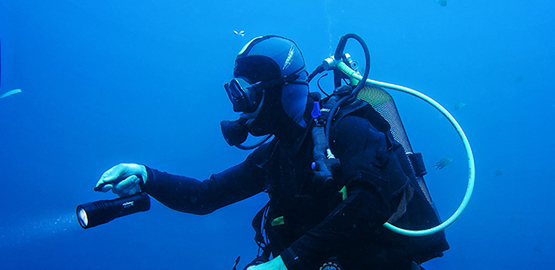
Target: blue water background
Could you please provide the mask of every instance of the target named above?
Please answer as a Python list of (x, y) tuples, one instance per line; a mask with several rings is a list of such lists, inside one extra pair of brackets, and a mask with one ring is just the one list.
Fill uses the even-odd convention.
[[(432, 0), (352, 1), (127, 1), (0, 1), (1, 79), (0, 94), (16, 88), (23, 92), (0, 100), (0, 269), (230, 269), (237, 256), (242, 256), (241, 267), (257, 253), (250, 221), (268, 199), (262, 194), (202, 217), (172, 211), (154, 200), (150, 212), (131, 215), (85, 231), (75, 221), (75, 205), (116, 196), (92, 191), (103, 171), (120, 162), (142, 163), (164, 171), (204, 179), (242, 161), (247, 153), (227, 146), (220, 133), (219, 121), (236, 118), (221, 84), (230, 79), (235, 55), (246, 42), (257, 35), (278, 34), (294, 39), (303, 51), (309, 71), (332, 53), (341, 35), (351, 32), (361, 35), (369, 45), (372, 57), (371, 78), (415, 88), (436, 99), (452, 112), (467, 133), (476, 158), (476, 189), (467, 211), (446, 232), (452, 248), (443, 257), (425, 264), (426, 269), (553, 269), (555, 262), (553, 203), (554, 179), (555, 53), (555, 1), (448, 0), (444, 8)], [(444, 220), (455, 211), (465, 192), (468, 170), (465, 153), (456, 132), (438, 112), (415, 97), (394, 94), (415, 151), (423, 152), (429, 173), (426, 180)], [(454, 163), (438, 171), (431, 166), (446, 156), (452, 158)], [(360, 49), (354, 43), (347, 47), (363, 65)], [(244, 29), (244, 38), (232, 33)], [(330, 80), (321, 81), (331, 90)]]

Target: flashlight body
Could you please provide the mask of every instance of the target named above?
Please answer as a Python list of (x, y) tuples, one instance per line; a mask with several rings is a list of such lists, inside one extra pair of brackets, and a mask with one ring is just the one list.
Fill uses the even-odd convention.
[(106, 223), (116, 218), (143, 211), (146, 211), (150, 209), (150, 198), (145, 191), (131, 196), (119, 198), (111, 200), (102, 200), (78, 205), (76, 210), (79, 223), (85, 229)]

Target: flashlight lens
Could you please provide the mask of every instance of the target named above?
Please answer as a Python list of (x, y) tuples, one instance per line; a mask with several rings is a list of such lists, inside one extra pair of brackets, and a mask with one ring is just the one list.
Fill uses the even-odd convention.
[(80, 208), (78, 212), (78, 220), (80, 224), (83, 228), (86, 228), (88, 225), (88, 219), (86, 211), (82, 208)]

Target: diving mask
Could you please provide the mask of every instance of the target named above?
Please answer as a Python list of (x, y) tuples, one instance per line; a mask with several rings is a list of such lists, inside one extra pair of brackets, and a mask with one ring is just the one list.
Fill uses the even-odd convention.
[(262, 93), (265, 89), (269, 89), (289, 83), (295, 83), (295, 80), (299, 78), (300, 75), (296, 74), (290, 74), (290, 75), (267, 81), (262, 81), (251, 83), (247, 79), (240, 77), (233, 78), (229, 83), (225, 83), (224, 86), (229, 98), (233, 105), (234, 112), (252, 113), (256, 111), (261, 103), (263, 95)]
[(262, 92), (264, 88), (264, 83), (259, 82), (252, 84), (246, 80), (242, 78), (234, 78), (228, 83), (224, 84), (224, 87), (231, 102), (233, 106), (233, 110), (236, 112), (253, 113), (259, 106), (260, 102), (262, 98)]

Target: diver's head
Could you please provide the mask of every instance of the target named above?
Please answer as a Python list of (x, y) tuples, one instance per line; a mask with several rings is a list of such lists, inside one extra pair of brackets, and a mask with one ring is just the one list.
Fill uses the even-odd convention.
[(307, 74), (303, 57), (296, 44), (290, 40), (279, 36), (270, 35), (255, 38), (245, 45), (236, 58), (234, 70), (234, 77), (230, 82), (225, 84), (225, 88), (236, 112), (241, 112), (241, 118), (247, 119), (249, 133), (256, 136), (268, 134), (276, 134), (279, 130), (286, 129), (289, 125), (308, 126), (303, 116), (306, 108), (308, 92)]

